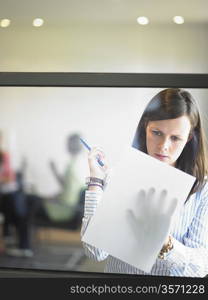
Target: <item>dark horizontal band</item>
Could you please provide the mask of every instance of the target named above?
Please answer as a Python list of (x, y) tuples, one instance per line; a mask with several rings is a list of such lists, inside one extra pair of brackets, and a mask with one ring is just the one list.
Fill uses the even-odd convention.
[(87, 177), (86, 180), (86, 184), (93, 183), (101, 183), (99, 184), (104, 185), (104, 180), (101, 179), (96, 177)]
[(140, 88), (144, 87), (155, 88), (163, 88), (170, 87), (175, 88), (179, 87), (184, 88), (208, 88), (208, 74), (196, 73), (114, 73), (68, 72), (0, 72), (0, 86), (23, 86), (68, 87), (119, 87)]
[(97, 183), (91, 183), (87, 185), (89, 186), (87, 187), (94, 186), (99, 186), (103, 191), (103, 186), (101, 184)]

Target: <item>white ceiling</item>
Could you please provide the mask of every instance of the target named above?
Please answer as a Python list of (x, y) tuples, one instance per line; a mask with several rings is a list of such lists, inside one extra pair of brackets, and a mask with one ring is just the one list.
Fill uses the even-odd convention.
[(45, 21), (46, 24), (55, 24), (59, 25), (69, 23), (83, 24), (88, 23), (97, 24), (101, 23), (108, 24), (134, 24), (137, 17), (143, 15), (147, 16), (152, 24), (161, 23), (172, 23), (172, 17), (176, 15), (182, 15), (185, 19), (185, 23), (208, 23), (208, 0), (57, 0), (0, 0), (0, 19), (5, 18), (10, 18), (14, 24), (26, 24), (36, 17), (42, 17)]

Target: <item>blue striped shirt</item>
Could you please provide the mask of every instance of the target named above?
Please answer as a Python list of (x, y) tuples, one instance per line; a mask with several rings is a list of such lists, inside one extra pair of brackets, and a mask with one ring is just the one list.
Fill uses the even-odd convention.
[[(114, 273), (135, 274), (147, 275), (170, 276), (199, 277), (203, 277), (208, 274), (208, 182), (200, 192), (193, 194), (181, 209), (179, 214), (171, 229), (171, 235), (173, 238), (173, 248), (167, 255), (165, 259), (161, 259), (157, 258), (149, 274), (132, 266), (110, 255), (102, 250), (85, 243), (83, 245), (87, 256), (97, 261), (101, 261), (106, 259), (106, 263), (104, 272)], [(84, 216), (82, 222), (81, 235), (82, 237), (89, 223), (91, 218), (95, 212), (98, 204), (102, 197), (102, 192), (86, 191), (85, 198), (85, 207)]]

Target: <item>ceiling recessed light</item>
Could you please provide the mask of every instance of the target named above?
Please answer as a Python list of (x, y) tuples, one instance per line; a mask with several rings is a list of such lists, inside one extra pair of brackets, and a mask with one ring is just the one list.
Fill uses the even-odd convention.
[(149, 19), (148, 18), (144, 16), (141, 16), (137, 18), (137, 22), (141, 25), (147, 25), (149, 23)]
[(8, 19), (2, 19), (0, 22), (0, 26), (6, 28), (4, 27), (8, 27), (10, 25), (11, 21)]
[(184, 18), (181, 16), (175, 16), (174, 15), (173, 20), (176, 24), (183, 24), (184, 22)]
[(33, 20), (33, 26), (38, 27), (42, 26), (44, 22), (44, 20), (40, 18), (37, 18)]

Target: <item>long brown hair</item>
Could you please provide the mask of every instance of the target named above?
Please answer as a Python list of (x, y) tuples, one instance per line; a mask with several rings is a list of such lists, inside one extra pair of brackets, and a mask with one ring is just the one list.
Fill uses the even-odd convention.
[(198, 107), (192, 95), (188, 91), (178, 88), (169, 88), (159, 92), (159, 93), (154, 96), (145, 109), (139, 122), (132, 146), (137, 149), (147, 153), (146, 140), (146, 128), (149, 121), (173, 119), (180, 117), (184, 115), (188, 116), (191, 124), (191, 128), (190, 137), (176, 163), (176, 168), (196, 177), (196, 180), (189, 195), (193, 194), (201, 189), (205, 183), (205, 179), (208, 173), (207, 152), (204, 129), (203, 128)]

